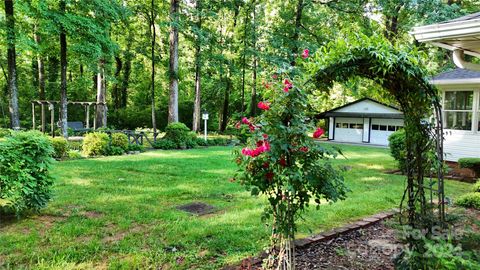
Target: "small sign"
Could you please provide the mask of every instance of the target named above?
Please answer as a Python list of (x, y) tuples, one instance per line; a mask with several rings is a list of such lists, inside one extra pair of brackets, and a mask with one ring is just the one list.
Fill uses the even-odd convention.
[(207, 114), (203, 114), (202, 117), (203, 120), (208, 120), (209, 119), (209, 115)]

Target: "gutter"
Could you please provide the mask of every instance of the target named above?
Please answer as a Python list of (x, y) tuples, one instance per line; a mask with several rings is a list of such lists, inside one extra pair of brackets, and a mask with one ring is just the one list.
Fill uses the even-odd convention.
[(453, 52), (453, 61), (457, 67), (464, 69), (472, 70), (476, 71), (480, 71), (480, 65), (465, 61), (464, 51), (459, 49), (454, 49)]

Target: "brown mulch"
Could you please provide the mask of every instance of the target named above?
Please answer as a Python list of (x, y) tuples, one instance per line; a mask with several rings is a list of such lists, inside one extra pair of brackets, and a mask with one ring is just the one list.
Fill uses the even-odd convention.
[(356, 269), (383, 270), (394, 269), (393, 259), (401, 250), (401, 245), (396, 238), (394, 230), (386, 226), (382, 221), (369, 227), (349, 232), (329, 241), (315, 243), (304, 248), (297, 248), (296, 259), (296, 269)]

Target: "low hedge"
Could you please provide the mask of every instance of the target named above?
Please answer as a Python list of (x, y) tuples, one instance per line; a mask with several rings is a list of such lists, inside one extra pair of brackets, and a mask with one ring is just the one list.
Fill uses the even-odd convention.
[(93, 156), (106, 155), (108, 154), (109, 146), (109, 142), (110, 140), (108, 134), (99, 132), (93, 132), (95, 133), (90, 133), (85, 136), (84, 139), (82, 149), (83, 154), (87, 156)]
[(51, 199), (51, 194), (53, 182), (49, 172), (53, 159), (54, 150), (48, 137), (37, 131), (28, 131), (26, 132), (14, 132), (0, 143), (0, 212), (9, 213), (14, 213), (18, 215), (27, 209), (38, 210), (46, 206), (47, 202)]
[(463, 195), (458, 198), (456, 204), (463, 207), (470, 208), (480, 209), (480, 193), (478, 192), (471, 192), (473, 193), (468, 193)]
[(54, 137), (56, 138), (51, 138), (50, 140), (54, 150), (54, 157), (58, 159), (61, 159), (65, 157), (66, 156), (69, 149), (69, 144), (67, 140), (65, 138), (61, 137)]
[(466, 168), (470, 169), (474, 171), (475, 177), (480, 177), (480, 158), (462, 158), (458, 160), (458, 165), (459, 163), (460, 168)]
[(406, 157), (406, 136), (405, 131), (406, 130), (402, 129), (391, 134), (388, 139), (391, 156), (396, 160), (398, 164), (398, 167), (404, 174), (406, 171), (407, 162)]
[(125, 152), (127, 149), (129, 144), (127, 135), (122, 133), (113, 133), (111, 136), (111, 146), (116, 147), (118, 147), (124, 150)]

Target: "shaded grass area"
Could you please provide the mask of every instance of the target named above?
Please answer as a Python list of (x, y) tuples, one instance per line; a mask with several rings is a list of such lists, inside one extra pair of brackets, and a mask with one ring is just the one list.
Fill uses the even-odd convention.
[[(56, 181), (54, 190), (55, 198), (41, 214), (18, 220), (0, 223), (0, 268), (71, 269), (121, 269), (144, 268), (186, 269), (215, 269), (259, 253), (269, 242), (269, 227), (260, 221), (260, 214), (266, 204), (264, 199), (251, 197), (240, 184), (229, 182), (237, 167), (232, 161), (232, 149), (224, 146), (184, 151), (155, 151), (133, 156), (111, 157), (57, 163), (53, 171)], [(339, 166), (348, 166), (344, 176), (351, 191), (348, 199), (334, 204), (323, 204), (318, 212), (312, 206), (299, 226), (299, 237), (329, 229), (356, 219), (398, 206), (404, 187), (404, 176), (382, 174), (382, 170), (391, 169), (395, 165), (387, 149), (341, 145), (345, 156), (332, 161)], [(180, 205), (192, 202), (204, 202), (215, 207), (216, 213), (195, 217), (176, 208)], [(446, 185), (447, 194), (454, 197), (469, 190), (470, 184), (448, 181)]]

